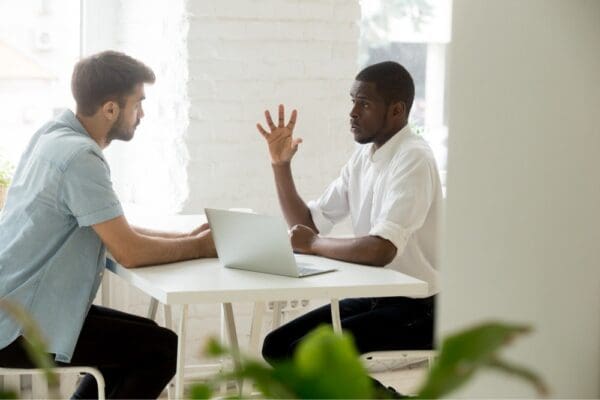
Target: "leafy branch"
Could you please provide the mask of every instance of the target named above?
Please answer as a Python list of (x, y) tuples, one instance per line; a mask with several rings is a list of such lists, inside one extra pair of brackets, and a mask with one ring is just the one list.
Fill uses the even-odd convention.
[[(242, 358), (240, 370), (219, 374), (207, 383), (196, 385), (192, 388), (191, 399), (209, 399), (218, 383), (223, 381), (248, 379), (252, 382), (265, 398), (281, 399), (286, 398), (308, 399), (317, 398), (387, 398), (387, 393), (375, 390), (370, 379), (359, 358), (351, 336), (347, 334), (335, 335), (329, 326), (321, 326), (307, 336), (300, 345), (291, 360), (277, 364), (272, 368), (258, 361)], [(527, 326), (507, 324), (498, 322), (488, 322), (467, 329), (450, 336), (443, 342), (438, 359), (429, 373), (416, 398), (421, 399), (437, 399), (449, 395), (470, 380), (481, 369), (494, 369), (521, 379), (531, 384), (541, 396), (546, 396), (549, 392), (543, 380), (535, 373), (524, 367), (501, 360), (497, 353), (518, 337), (529, 333), (531, 329)], [(206, 347), (205, 352), (208, 356), (218, 357), (232, 353), (228, 349), (220, 345), (216, 339), (211, 339)]]

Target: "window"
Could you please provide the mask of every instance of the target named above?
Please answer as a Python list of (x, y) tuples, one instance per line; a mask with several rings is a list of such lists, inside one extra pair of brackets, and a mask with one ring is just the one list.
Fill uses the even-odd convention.
[(451, 0), (361, 0), (362, 17), (361, 22), (361, 34), (359, 50), (359, 63), (361, 67), (382, 61), (391, 60), (399, 62), (409, 70), (415, 82), (415, 99), (411, 113), (410, 123), (415, 131), (422, 134), (429, 142), (434, 152), (441, 172), (443, 185), (445, 185), (445, 177), (447, 150), (447, 132), (445, 96), (446, 47), (450, 39), (451, 13)]
[(31, 2), (24, 1), (0, 0), (0, 70), (0, 162), (8, 162), (15, 165), (33, 133), (46, 122), (66, 107), (70, 107), (73, 103), (69, 88), (72, 68), (79, 55), (79, 31), (80, 27), (79, 2), (75, 1), (61, 2), (46, 0)]

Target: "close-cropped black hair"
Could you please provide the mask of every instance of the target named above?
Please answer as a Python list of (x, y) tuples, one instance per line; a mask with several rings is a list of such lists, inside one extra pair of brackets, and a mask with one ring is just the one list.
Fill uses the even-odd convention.
[(368, 66), (358, 73), (355, 79), (362, 82), (370, 82), (375, 84), (377, 92), (383, 97), (387, 104), (399, 101), (404, 102), (407, 108), (407, 114), (409, 113), (414, 100), (415, 90), (413, 79), (408, 71), (401, 64), (391, 61), (386, 61)]

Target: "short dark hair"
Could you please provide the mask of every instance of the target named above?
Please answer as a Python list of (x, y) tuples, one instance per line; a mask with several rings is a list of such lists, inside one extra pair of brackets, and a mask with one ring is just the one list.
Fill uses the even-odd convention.
[(132, 91), (138, 83), (155, 83), (155, 74), (151, 69), (141, 62), (123, 53), (112, 51), (104, 51), (80, 60), (74, 67), (71, 84), (72, 93), (77, 105), (77, 112), (90, 117), (106, 102), (112, 100), (117, 101), (120, 106), (124, 106), (124, 97)]
[(355, 79), (362, 82), (371, 82), (375, 84), (377, 91), (383, 98), (387, 104), (398, 101), (405, 102), (407, 109), (407, 115), (410, 110), (414, 101), (415, 89), (413, 80), (409, 72), (401, 64), (391, 61), (386, 61), (368, 66), (358, 73)]

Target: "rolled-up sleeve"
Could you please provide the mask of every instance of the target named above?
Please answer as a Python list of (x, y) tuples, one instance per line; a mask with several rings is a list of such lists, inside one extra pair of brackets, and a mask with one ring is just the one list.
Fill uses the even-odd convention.
[(80, 151), (70, 162), (64, 172), (62, 187), (62, 202), (76, 219), (79, 226), (89, 226), (110, 220), (124, 214), (121, 205), (113, 189), (108, 166), (103, 158), (97, 154), (91, 149)]
[(310, 210), (313, 221), (320, 234), (326, 235), (331, 232), (334, 225), (344, 219), (350, 213), (350, 208), (348, 198), (348, 185), (350, 170), (350, 162), (342, 168), (340, 176), (330, 184), (318, 200), (311, 201), (307, 204)]
[(411, 235), (422, 226), (428, 214), (433, 199), (434, 189), (432, 167), (429, 159), (422, 152), (414, 151), (403, 157), (401, 162), (390, 171), (385, 183), (384, 194), (379, 212), (374, 216), (372, 228), (368, 234), (386, 239), (393, 243), (397, 250), (397, 256), (402, 254)]

